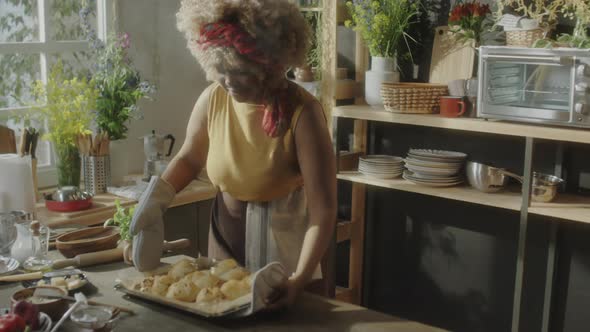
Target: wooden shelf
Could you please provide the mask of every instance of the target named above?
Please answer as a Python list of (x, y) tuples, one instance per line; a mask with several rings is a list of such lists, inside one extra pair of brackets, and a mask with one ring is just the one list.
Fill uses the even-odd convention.
[(587, 223), (590, 223), (590, 197), (579, 196), (567, 194), (559, 194), (554, 201), (550, 203), (546, 203), (532, 202), (531, 206), (528, 211), (532, 214), (545, 216), (572, 221)]
[(520, 211), (521, 197), (520, 193), (510, 192), (496, 193), (492, 194), (484, 193), (470, 187), (464, 185), (455, 187), (441, 188), (422, 186), (400, 178), (394, 179), (378, 179), (367, 176), (355, 171), (347, 171), (337, 174), (338, 179), (386, 188), (416, 193), (443, 198), (467, 202), (511, 210)]
[[(445, 188), (441, 188), (422, 186), (400, 178), (396, 179), (378, 179), (370, 177), (354, 171), (346, 171), (338, 174), (338, 179), (375, 186), (437, 197), (516, 211), (520, 211), (521, 207), (521, 197), (520, 193), (512, 191), (505, 191), (497, 193), (484, 193), (465, 185)], [(567, 194), (558, 194), (557, 198), (554, 202), (546, 203), (532, 202), (531, 206), (528, 211), (532, 214), (585, 223), (590, 223), (590, 197), (585, 197)]]
[(334, 107), (332, 114), (335, 117), (339, 117), (411, 125), (475, 132), (488, 133), (500, 135), (523, 137), (529, 137), (543, 139), (590, 144), (590, 130), (542, 126), (512, 123), (498, 120), (489, 120), (470, 118), (446, 118), (436, 114), (431, 115), (391, 113), (386, 111), (382, 108), (373, 108), (367, 105), (351, 105), (347, 106)]

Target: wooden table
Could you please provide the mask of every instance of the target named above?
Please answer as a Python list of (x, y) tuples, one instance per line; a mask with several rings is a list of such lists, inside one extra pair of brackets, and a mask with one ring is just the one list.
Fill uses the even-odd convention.
[[(116, 278), (125, 278), (138, 273), (134, 268), (121, 262), (84, 269), (88, 278), (97, 289), (96, 294), (90, 297), (98, 301), (127, 307), (135, 311), (136, 315), (132, 316), (122, 315), (115, 328), (116, 331), (156, 331), (160, 332), (199, 331), (244, 331), (275, 332), (300, 331), (311, 332), (315, 331), (412, 332), (440, 332), (444, 330), (380, 313), (357, 306), (304, 293), (291, 309), (285, 312), (261, 314), (253, 317), (228, 321), (220, 319), (203, 319), (191, 314), (124, 295), (114, 289)], [(0, 307), (8, 306), (9, 295), (22, 287), (17, 283), (0, 285)], [(62, 329), (66, 331), (78, 331), (69, 323)], [(180, 255), (163, 259), (169, 262), (179, 260)]]

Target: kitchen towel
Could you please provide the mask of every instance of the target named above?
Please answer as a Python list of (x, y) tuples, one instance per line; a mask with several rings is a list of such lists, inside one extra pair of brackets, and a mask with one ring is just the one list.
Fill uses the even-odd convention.
[(34, 190), (30, 156), (21, 157), (16, 154), (0, 154), (0, 212), (20, 211), (24, 211), (28, 213), (35, 213), (35, 192)]

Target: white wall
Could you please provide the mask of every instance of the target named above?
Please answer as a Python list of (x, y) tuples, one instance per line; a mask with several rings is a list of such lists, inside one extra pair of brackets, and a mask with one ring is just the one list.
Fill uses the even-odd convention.
[(205, 79), (205, 75), (186, 47), (186, 42), (183, 35), (176, 28), (176, 13), (180, 4), (180, 0), (119, 0), (116, 5), (116, 27), (119, 32), (127, 32), (131, 39), (131, 50), (130, 54), (136, 67), (141, 73), (143, 77), (156, 84), (158, 89), (153, 101), (142, 101), (140, 105), (144, 114), (144, 119), (133, 121), (130, 127), (129, 138), (126, 143), (129, 154), (129, 173), (142, 173), (144, 159), (142, 142), (137, 138), (150, 132), (154, 129), (161, 134), (173, 134), (177, 140), (173, 154), (177, 152), (184, 140), (186, 127), (191, 110), (199, 95), (208, 84)]

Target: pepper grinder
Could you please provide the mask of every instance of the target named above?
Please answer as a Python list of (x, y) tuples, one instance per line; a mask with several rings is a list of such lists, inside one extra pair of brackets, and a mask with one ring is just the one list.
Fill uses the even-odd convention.
[(38, 221), (32, 221), (30, 225), (31, 239), (31, 251), (33, 255), (25, 260), (23, 267), (25, 270), (34, 272), (48, 270), (51, 268), (53, 262), (47, 257), (49, 232), (47, 227), (41, 226)]

